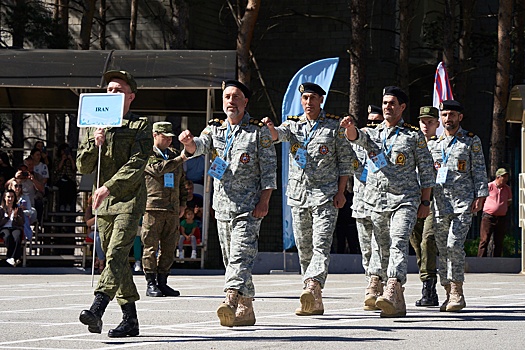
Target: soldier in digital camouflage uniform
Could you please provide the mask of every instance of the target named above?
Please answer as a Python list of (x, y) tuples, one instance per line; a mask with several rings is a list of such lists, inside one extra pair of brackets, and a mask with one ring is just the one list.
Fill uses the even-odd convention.
[[(434, 231), (434, 220), (433, 209), (426, 218), (418, 218), (412, 234), (410, 236), (410, 242), (416, 254), (418, 268), (420, 279), (423, 285), (422, 290), (422, 297), (414, 303), (417, 306), (435, 306), (439, 305), (438, 296), (436, 291), (437, 275), (437, 249)], [(439, 110), (431, 106), (424, 106), (420, 108), (419, 119), (420, 128), (426, 139), (429, 150), (437, 138), (436, 131), (439, 126)]]
[[(362, 258), (362, 265), (365, 271), (365, 276), (368, 283), (365, 293), (364, 310), (369, 311), (377, 310), (375, 303), (378, 296), (382, 295), (383, 291), (383, 286), (382, 281), (387, 281), (386, 272), (388, 265), (389, 251), (380, 252), (377, 242), (373, 235), (373, 225), (370, 216), (370, 210), (367, 210), (363, 197), (368, 169), (366, 162), (368, 158), (366, 150), (355, 143), (350, 143), (355, 153), (357, 158), (354, 162), (354, 188), (353, 186), (354, 195), (352, 207), (352, 216), (356, 218), (356, 222)], [(373, 105), (369, 105), (368, 110), (368, 122), (366, 128), (376, 128), (384, 119), (381, 107)]]
[(180, 296), (179, 291), (173, 289), (167, 285), (167, 279), (175, 257), (174, 253), (179, 239), (179, 219), (186, 206), (187, 193), (185, 176), (182, 165), (185, 158), (178, 150), (170, 147), (173, 135), (171, 122), (158, 122), (153, 124), (153, 133), (154, 143), (153, 152), (148, 161), (145, 171), (146, 185), (148, 194), (145, 214), (143, 220), (141, 237), (144, 245), (142, 263), (147, 283), (146, 295), (151, 297), (174, 296)]
[(290, 117), (278, 127), (274, 127), (273, 123), (267, 119), (264, 120), (270, 128), (274, 142), (291, 142), (288, 186), (286, 192), (288, 199), (287, 203), (291, 206), (293, 229), (303, 277), (304, 289), (300, 297), (301, 307), (296, 310), (297, 315), (303, 316), (324, 314), (321, 292), (327, 277), (330, 258), (330, 251), (339, 208), (343, 207), (346, 201), (344, 193), (349, 176), (353, 174), (352, 165), (356, 157), (349, 144), (344, 137), (344, 130), (339, 127), (340, 117), (327, 114), (321, 108), (325, 92), (319, 85), (312, 83), (304, 83), (300, 86), (301, 100), (304, 111), (304, 115)]
[(402, 317), (407, 314), (402, 285), (406, 282), (409, 238), (417, 218), (429, 216), (429, 203), (431, 188), (434, 183), (434, 175), (432, 169), (432, 160), (424, 136), (418, 129), (403, 121), (402, 115), (409, 97), (399, 88), (390, 86), (384, 89), (382, 106), (385, 119), (376, 129), (358, 130), (350, 117), (346, 117), (341, 124), (346, 128), (346, 137), (366, 149), (370, 160), (363, 199), (370, 211), (374, 234), (381, 250), (390, 252), (387, 274), (388, 280), (383, 295), (377, 298), (375, 306), (381, 309), (381, 317)]
[(444, 128), (444, 132), (431, 146), (431, 151), (434, 161), (434, 167), (436, 171), (436, 185), (434, 189), (435, 233), (439, 256), (439, 272), (441, 285), (443, 285), (447, 294), (446, 301), (440, 306), (440, 311), (454, 312), (463, 309), (466, 305), (463, 290), (465, 260), (464, 243), (472, 221), (472, 215), (482, 209), (485, 199), (488, 195), (488, 181), (486, 173), (486, 167), (480, 139), (472, 133), (464, 130), (460, 125), (463, 115), (463, 107), (459, 102), (452, 100), (442, 101), (441, 107), (441, 118)]
[(140, 117), (128, 111), (137, 91), (137, 85), (132, 75), (125, 71), (109, 71), (104, 74), (108, 93), (124, 93), (124, 114), (122, 126), (111, 128), (88, 128), (87, 133), (79, 148), (77, 155), (77, 167), (82, 174), (90, 174), (97, 170), (99, 147), (101, 145), (100, 172), (100, 188), (94, 188), (93, 199), (93, 208), (98, 210), (98, 224), (103, 249), (106, 255), (106, 264), (95, 290), (95, 299), (90, 309), (81, 312), (80, 321), (87, 325), (90, 332), (102, 333), (102, 316), (110, 300), (116, 297), (123, 313), (123, 320), (116, 328), (109, 331), (108, 337), (138, 336), (139, 328), (135, 303), (139, 298), (127, 257), (135, 239), (140, 217), (144, 214), (146, 202), (146, 188), (144, 178), (144, 171), (153, 146), (151, 126), (145, 117)]
[(213, 151), (214, 160), (208, 173), (214, 177), (214, 188), (213, 207), (217, 221), (220, 244), (226, 269), (224, 290), (226, 294), (226, 298), (216, 311), (222, 326), (247, 326), (256, 324), (252, 303), (255, 292), (251, 273), (258, 248), (258, 237), (262, 218), (267, 215), (271, 193), (276, 187), (276, 154), (268, 128), (260, 121), (252, 118), (245, 109), (251, 94), (250, 90), (243, 84), (235, 80), (228, 80), (223, 83), (223, 109), (227, 117), (226, 121), (215, 119), (203, 130), (200, 137), (194, 137), (188, 129), (179, 135), (179, 140), (184, 146), (185, 156), (194, 157)]

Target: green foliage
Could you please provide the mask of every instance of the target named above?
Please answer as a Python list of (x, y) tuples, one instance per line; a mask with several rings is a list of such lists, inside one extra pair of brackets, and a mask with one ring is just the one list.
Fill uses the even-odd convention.
[[(510, 235), (506, 235), (504, 239), (502, 257), (516, 257), (521, 255), (521, 250), (518, 248), (521, 247), (521, 241), (519, 238), (517, 241), (518, 251), (516, 254), (516, 238)], [(475, 239), (467, 239), (464, 246), (464, 249), (466, 253), (466, 256), (473, 257), (477, 256), (480, 239), (479, 237)]]

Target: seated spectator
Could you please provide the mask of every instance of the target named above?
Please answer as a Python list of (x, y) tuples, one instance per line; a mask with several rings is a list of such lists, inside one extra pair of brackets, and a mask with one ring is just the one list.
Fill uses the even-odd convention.
[(186, 208), (184, 212), (184, 218), (180, 225), (180, 233), (181, 233), (178, 246), (179, 252), (178, 258), (184, 259), (184, 244), (191, 244), (192, 251), (190, 259), (197, 259), (197, 245), (200, 240), (200, 232), (198, 223), (194, 221), (195, 213), (194, 215), (194, 210), (190, 208)]
[(199, 184), (204, 185), (204, 175), (205, 161), (205, 157), (206, 156), (202, 155), (197, 157), (188, 159), (183, 165), (186, 175), (186, 179), (191, 181), (195, 184)]
[(41, 181), (40, 175), (37, 174), (31, 171), (29, 166), (25, 165), (28, 164), (32, 166), (33, 162), (32, 158), (27, 158), (24, 165), (19, 166), (18, 170), (15, 175), (15, 178), (20, 180), (23, 187), (23, 193), (29, 197), (32, 207), (36, 209), (37, 213), (38, 221), (40, 222), (42, 217), (43, 211), (43, 196), (45, 189), (44, 185)]
[[(33, 148), (30, 153), (30, 157), (33, 161), (33, 171), (41, 176), (43, 184), (47, 185), (49, 178), (49, 170), (46, 164), (45, 164), (41, 161), (42, 159), (42, 154), (40, 150), (36, 148)], [(29, 164), (28, 167), (30, 167)]]
[(11, 165), (8, 154), (4, 152), (0, 152), (0, 176), (3, 176), (5, 181), (9, 180), (15, 176), (16, 171)]
[(200, 226), (202, 221), (203, 197), (197, 194), (194, 194), (194, 185), (192, 181), (187, 179), (186, 183), (187, 195), (187, 202), (186, 207), (194, 210), (195, 218), (195, 219), (199, 221), (198, 223), (200, 228)]
[(37, 213), (35, 209), (31, 206), (31, 202), (29, 197), (23, 193), (23, 187), (21, 179), (13, 178), (6, 183), (6, 188), (14, 191), (18, 199), (17, 204), (23, 211), (25, 215), (24, 234), (27, 239), (31, 239), (33, 235), (31, 225), (37, 222)]
[(41, 161), (49, 168), (47, 169), (51, 168), (51, 160), (49, 156), (46, 148), (43, 141), (36, 141), (33, 148), (39, 149), (41, 152)]
[(7, 257), (6, 262), (15, 268), (21, 261), (22, 253), (22, 244), (24, 228), (24, 215), (23, 211), (19, 209), (15, 192), (12, 190), (6, 190), (2, 198), (2, 202), (0, 206), (0, 235), (4, 240), (7, 250)]
[(105, 266), (105, 254), (102, 248), (101, 240), (98, 230), (95, 238), (95, 215), (93, 214), (92, 203), (92, 196), (90, 195), (87, 202), (87, 206), (85, 210), (84, 220), (88, 228), (88, 235), (86, 238), (86, 242), (94, 242), (94, 247), (96, 255), (94, 267), (101, 273)]
[(55, 186), (58, 187), (58, 203), (60, 212), (67, 212), (74, 211), (77, 197), (76, 169), (75, 162), (73, 158), (71, 150), (68, 144), (64, 143), (58, 147), (58, 156), (55, 161), (56, 167), (54, 170), (54, 178), (56, 179)]

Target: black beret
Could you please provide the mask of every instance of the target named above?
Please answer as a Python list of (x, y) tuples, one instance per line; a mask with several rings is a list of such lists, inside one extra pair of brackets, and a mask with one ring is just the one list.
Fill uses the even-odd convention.
[(305, 82), (299, 86), (299, 91), (301, 94), (306, 93), (315, 93), (321, 96), (327, 95), (326, 94), (326, 92), (318, 85), (314, 83), (309, 82)]
[(222, 90), (225, 90), (227, 87), (232, 86), (239, 88), (243, 93), (245, 97), (249, 99), (251, 96), (251, 92), (249, 88), (247, 87), (242, 83), (236, 80), (227, 80), (222, 82)]
[(376, 114), (383, 115), (383, 112), (381, 107), (374, 105), (369, 105), (368, 108), (368, 113), (371, 114)]
[(441, 111), (445, 110), (449, 110), (456, 111), (461, 113), (463, 110), (463, 106), (458, 101), (452, 100), (444, 100), (440, 105), (440, 109)]
[(383, 92), (383, 96), (388, 95), (390, 95), (395, 96), (400, 104), (407, 103), (408, 103), (409, 99), (406, 93), (400, 88), (396, 86), (388, 86), (384, 88)]

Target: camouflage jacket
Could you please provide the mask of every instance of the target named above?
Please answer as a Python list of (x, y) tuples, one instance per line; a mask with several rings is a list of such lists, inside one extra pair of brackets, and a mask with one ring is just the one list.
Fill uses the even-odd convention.
[[(152, 129), (146, 117), (140, 117), (129, 112), (124, 117), (122, 126), (106, 128), (106, 140), (101, 147), (100, 172), (100, 186), (105, 185), (111, 193), (102, 203), (98, 210), (98, 215), (114, 215), (123, 213), (132, 214), (141, 214), (145, 211), (146, 199), (146, 189), (144, 177), (144, 170), (153, 147)], [(80, 145), (77, 154), (76, 162), (79, 172), (83, 174), (90, 174), (97, 171), (97, 166), (99, 151), (94, 142), (94, 136), (95, 128), (88, 128), (86, 136)], [(96, 186), (95, 179), (94, 190)]]
[(370, 157), (386, 151), (382, 141), (386, 133), (386, 149), (392, 147), (386, 159), (387, 165), (376, 172), (368, 170), (366, 184), (363, 199), (365, 203), (365, 209), (378, 212), (395, 210), (404, 205), (419, 206), (422, 188), (434, 187), (435, 177), (432, 167), (432, 158), (428, 149), (425, 137), (419, 129), (406, 123), (401, 119), (395, 127), (387, 128), (386, 123), (382, 122), (374, 129), (368, 129), (358, 130), (358, 138), (354, 142), (365, 149)]
[(319, 124), (306, 147), (307, 152), (305, 169), (303, 169), (296, 164), (294, 158), (298, 149), (302, 147), (304, 142), (310, 133), (310, 126), (305, 115), (288, 117), (287, 121), (276, 127), (279, 137), (277, 142), (290, 142), (288, 186), (286, 192), (289, 205), (305, 207), (320, 205), (332, 200), (338, 190), (338, 184), (340, 176), (349, 176), (353, 174), (352, 164), (356, 157), (350, 145), (344, 136), (344, 129), (339, 126), (340, 122), (339, 117), (327, 114), (322, 109), (318, 119)]
[(259, 121), (253, 118), (246, 112), (240, 124), (234, 130), (234, 139), (232, 145), (224, 158), (223, 154), (226, 146), (227, 121), (215, 119), (210, 121), (208, 126), (203, 130), (200, 136), (194, 138), (197, 148), (193, 156), (198, 156), (212, 151), (213, 160), (218, 155), (230, 164), (227, 168), (221, 180), (214, 179), (213, 208), (218, 219), (230, 219), (233, 213), (244, 213), (253, 211), (260, 199), (261, 191), (268, 189), (276, 189), (276, 172), (277, 164), (276, 153), (269, 130)]
[[(469, 210), (472, 203), (475, 198), (488, 196), (488, 182), (484, 157), (481, 142), (479, 137), (470, 132), (466, 131), (460, 127), (456, 133), (456, 141), (454, 142), (454, 136), (447, 136), (443, 134), (430, 144), (436, 175), (438, 168), (446, 166), (448, 168), (446, 182), (443, 184), (436, 184), (434, 188), (434, 208), (436, 217), (456, 213), (462, 213)], [(449, 151), (450, 153), (446, 164), (443, 164), (443, 153), (446, 155)]]
[[(147, 165), (145, 169), (145, 177), (147, 192), (147, 199), (146, 210), (170, 211), (174, 213), (177, 217), (179, 213), (179, 208), (181, 204), (186, 205), (187, 194), (185, 174), (183, 170), (183, 161), (178, 150), (171, 148), (167, 148), (165, 152), (167, 159), (165, 159), (158, 149), (154, 149), (153, 153), (150, 157)], [(165, 174), (173, 173), (173, 187), (165, 187)]]

